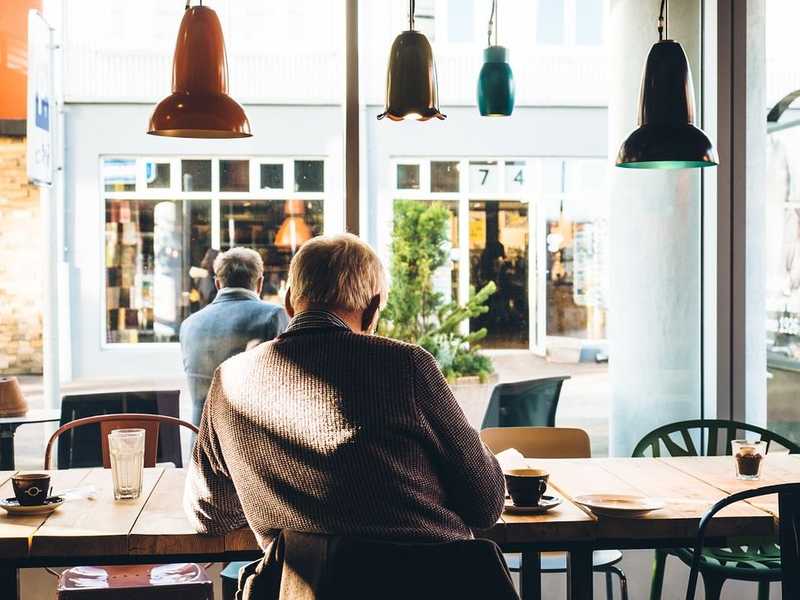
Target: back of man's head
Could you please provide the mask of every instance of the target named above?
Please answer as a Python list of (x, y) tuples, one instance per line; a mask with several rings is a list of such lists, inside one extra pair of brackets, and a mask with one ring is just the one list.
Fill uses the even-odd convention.
[(341, 234), (332, 236), (319, 236), (305, 242), (291, 262), (289, 273), (289, 285), (292, 304), (296, 306), (305, 305), (313, 307), (323, 307), (351, 312), (364, 311), (376, 296), (380, 296), (380, 305), (385, 304), (388, 291), (386, 275), (379, 258), (370, 246), (352, 234)]
[(248, 248), (234, 247), (218, 255), (213, 264), (214, 273), (221, 288), (244, 288), (257, 291), (259, 279), (263, 276), (264, 270), (263, 262), (257, 251)]

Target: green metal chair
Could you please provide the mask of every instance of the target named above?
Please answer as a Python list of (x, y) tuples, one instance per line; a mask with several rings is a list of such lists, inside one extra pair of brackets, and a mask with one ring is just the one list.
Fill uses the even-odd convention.
[[(800, 454), (800, 445), (778, 434), (757, 426), (730, 420), (689, 420), (666, 425), (658, 428), (645, 435), (632, 452), (634, 457), (689, 456), (714, 456), (731, 455), (732, 451), (730, 441), (744, 437), (748, 433), (756, 434), (770, 446), (775, 443), (795, 454)], [(699, 571), (702, 575), (706, 600), (719, 600), (724, 582), (729, 579), (758, 582), (758, 600), (769, 600), (769, 587), (771, 582), (781, 581), (782, 575), (780, 549), (776, 543), (753, 545), (744, 541), (741, 545), (733, 544), (725, 548), (704, 548), (699, 563)], [(693, 555), (692, 548), (656, 549), (651, 587), (650, 600), (661, 600), (666, 562), (668, 555), (675, 555), (688, 566), (692, 565)]]

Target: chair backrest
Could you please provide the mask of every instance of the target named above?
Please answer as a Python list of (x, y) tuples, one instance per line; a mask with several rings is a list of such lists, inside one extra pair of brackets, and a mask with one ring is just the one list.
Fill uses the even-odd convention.
[(800, 483), (788, 483), (762, 487), (733, 494), (718, 502), (707, 511), (701, 520), (694, 549), (686, 600), (694, 600), (699, 568), (707, 527), (716, 513), (733, 503), (765, 495), (778, 494), (779, 518), (779, 543), (781, 551), (782, 593), (783, 600), (797, 600), (800, 596)]
[(61, 426), (49, 439), (45, 451), (44, 466), (45, 470), (51, 469), (51, 461), (52, 447), (55, 442), (62, 434), (80, 427), (96, 424), (100, 426), (100, 440), (103, 466), (110, 469), (110, 460), (108, 444), (108, 434), (112, 431), (117, 429), (140, 428), (145, 430), (145, 444), (144, 467), (155, 467), (158, 442), (159, 428), (163, 424), (185, 427), (193, 432), (198, 434), (198, 428), (190, 423), (174, 417), (163, 415), (125, 413), (121, 414), (97, 415), (75, 420)]
[(480, 433), (480, 437), (491, 451), (496, 454), (510, 448), (514, 448), (527, 458), (591, 458), (591, 448), (589, 436), (584, 430), (575, 428), (543, 427), (501, 427), (484, 429)]
[(379, 598), (386, 600), (439, 600), (443, 598), (483, 598), (495, 600), (519, 600), (502, 553), (494, 542), (482, 539), (464, 540), (442, 543), (400, 543), (339, 536), (304, 533), (284, 529), (261, 562), (246, 566), (240, 575), (240, 585), (255, 598), (277, 597), (280, 589), (303, 589), (306, 593), (302, 596), (319, 600), (337, 600), (341, 598), (360, 600)]
[(548, 426), (554, 426), (557, 407), (563, 383), (569, 376), (554, 377), (499, 384), (494, 387), (484, 418), (481, 429), (492, 427)]
[[(775, 442), (793, 454), (800, 454), (800, 445), (776, 433), (760, 427), (741, 422), (729, 420), (689, 420), (669, 424), (658, 428), (645, 435), (636, 446), (633, 452), (634, 457), (650, 456), (654, 457), (667, 456), (713, 456), (728, 455), (732, 454), (731, 441), (743, 438), (747, 433), (758, 434), (761, 440), (767, 442), (768, 449)], [(695, 442), (700, 442), (700, 450)]]
[[(159, 414), (180, 418), (179, 406), (180, 390), (140, 390), (136, 391), (97, 392), (82, 394), (70, 394), (62, 396), (60, 425), (64, 425), (70, 422), (85, 417), (108, 414), (134, 413), (141, 414)], [(59, 440), (57, 468), (62, 469), (98, 466), (102, 464), (100, 432), (99, 425), (71, 430)], [(182, 466), (182, 459), (179, 426), (167, 425), (160, 428), (159, 434), (157, 460), (161, 462), (171, 462), (178, 466)]]

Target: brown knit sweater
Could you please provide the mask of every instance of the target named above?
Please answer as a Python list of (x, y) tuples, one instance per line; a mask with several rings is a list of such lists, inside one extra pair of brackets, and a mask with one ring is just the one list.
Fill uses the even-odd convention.
[(263, 548), (281, 528), (317, 533), (332, 533), (384, 539), (443, 541), (470, 537), (470, 528), (488, 528), (495, 523), (503, 507), (504, 481), (499, 465), (469, 425), (431, 355), (419, 347), (383, 338), (353, 333), (333, 314), (316, 312), (299, 314), (281, 337), (225, 361), (216, 372), (204, 410), (184, 497), (185, 510), (200, 533), (221, 534), (249, 524)]

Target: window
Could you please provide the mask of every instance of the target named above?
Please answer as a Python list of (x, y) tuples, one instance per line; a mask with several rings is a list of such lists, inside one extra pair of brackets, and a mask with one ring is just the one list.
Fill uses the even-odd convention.
[[(132, 158), (104, 158), (101, 166), (105, 192), (105, 341), (110, 344), (176, 342), (182, 320), (209, 303), (213, 295), (213, 260), (219, 251), (235, 246), (252, 247), (260, 253), (265, 265), (264, 299), (280, 301), (285, 290), (289, 261), (303, 243), (324, 231), (324, 159), (273, 160), (257, 159), (173, 159), (156, 161)], [(284, 188), (284, 172), (294, 183), (291, 191)], [(180, 180), (171, 180), (170, 173), (181, 173)]]
[(474, 41), (475, 33), (475, 29), (474, 0), (448, 0), (448, 42), (453, 43), (470, 43)]
[(536, 39), (538, 44), (545, 45), (558, 45), (564, 43), (564, 0), (538, 0), (537, 7), (538, 5), (536, 29)]
[(415, 3), (415, 28), (426, 36), (431, 43), (436, 41), (435, 31), (436, 27), (435, 10), (436, 0), (420, 0)]
[(604, 13), (604, 0), (575, 0), (575, 39), (577, 45), (592, 46), (598, 46), (602, 44), (603, 25)]

